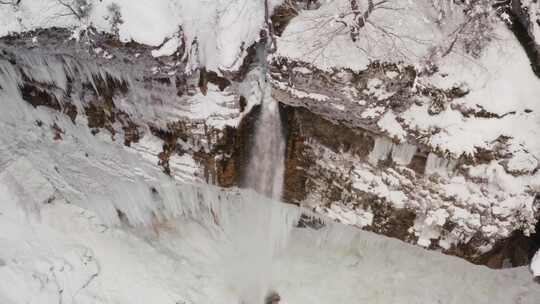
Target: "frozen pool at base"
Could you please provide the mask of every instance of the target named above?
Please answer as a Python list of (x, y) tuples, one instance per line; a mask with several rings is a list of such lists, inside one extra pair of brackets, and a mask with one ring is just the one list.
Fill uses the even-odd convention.
[[(279, 292), (284, 303), (537, 303), (540, 298), (540, 285), (534, 283), (527, 267), (496, 271), (455, 258), (419, 248), (391, 239), (330, 222), (320, 230), (290, 227), (300, 212), (297, 208), (271, 202), (251, 192), (239, 191), (229, 195), (217, 189), (209, 187), (200, 191), (214, 192), (214, 195), (195, 195), (198, 204), (210, 205), (203, 202), (208, 197), (221, 201), (197, 215), (191, 214), (139, 228), (114, 228), (105, 226), (92, 212), (60, 200), (42, 206), (37, 214), (21, 217), (13, 208), (0, 214), (0, 302), (7, 304), (30, 303), (172, 303), (238, 303), (241, 295), (264, 287)], [(261, 256), (269, 252), (273, 255), (272, 264), (253, 266), (262, 261)], [(278, 234), (275, 238), (267, 237), (267, 233)], [(270, 245), (268, 239), (280, 240)], [(194, 186), (184, 185), (184, 190)]]

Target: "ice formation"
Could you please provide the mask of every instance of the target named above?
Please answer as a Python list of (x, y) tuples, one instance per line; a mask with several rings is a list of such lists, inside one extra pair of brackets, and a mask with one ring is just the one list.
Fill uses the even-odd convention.
[(532, 260), (531, 267), (532, 273), (533, 271), (533, 276), (540, 276), (540, 249), (535, 255)]
[(369, 162), (373, 164), (373, 165), (377, 165), (378, 161), (385, 160), (389, 157), (393, 147), (393, 143), (390, 139), (386, 137), (380, 136), (375, 139), (375, 144), (372, 151), (370, 153), (368, 157), (369, 158)]
[[(206, 220), (185, 216), (163, 223), (158, 227), (159, 237), (153, 236), (144, 230), (129, 230), (105, 226), (91, 211), (58, 200), (40, 207), (41, 219), (13, 220), (6, 214), (0, 215), (0, 280), (11, 284), (0, 284), (0, 301), (7, 304), (30, 303), (66, 303), (70, 304), (163, 302), (198, 304), (238, 303), (238, 297), (241, 292), (231, 285), (230, 266), (222, 262), (237, 250), (234, 238), (239, 230), (252, 230), (257, 218), (247, 221), (253, 214), (268, 212), (269, 201), (253, 192), (240, 191), (232, 195), (225, 195), (220, 189), (208, 190), (216, 200), (220, 197), (222, 212)], [(404, 243), (338, 224), (326, 223), (325, 227), (317, 231), (303, 228), (294, 228), (284, 249), (275, 259), (274, 266), (268, 274), (270, 285), (277, 290), (286, 303), (349, 303), (359, 301), (382, 303), (406, 301), (423, 304), (438, 303), (536, 303), (540, 293), (531, 280), (526, 268), (495, 271), (435, 252), (426, 251)], [(297, 214), (296, 207), (279, 205), (281, 215)], [(194, 203), (201, 203), (201, 198), (196, 195), (189, 198)], [(246, 260), (243, 265), (250, 265), (251, 260)]]
[(383, 136), (378, 136), (380, 137), (376, 137), (374, 146), (368, 157), (368, 161), (372, 164), (376, 166), (379, 161), (386, 160), (390, 156), (393, 161), (398, 165), (407, 166), (411, 161), (417, 151), (417, 147), (406, 142), (403, 142), (399, 144), (394, 144), (391, 139)]
[(445, 158), (437, 156), (435, 153), (429, 153), (426, 164), (425, 173), (427, 175), (438, 174), (442, 176), (447, 176), (452, 173), (457, 163), (457, 161), (450, 158)]
[(392, 158), (395, 163), (399, 165), (405, 166), (409, 165), (417, 150), (417, 146), (406, 143), (401, 143), (399, 144), (394, 146), (392, 150)]

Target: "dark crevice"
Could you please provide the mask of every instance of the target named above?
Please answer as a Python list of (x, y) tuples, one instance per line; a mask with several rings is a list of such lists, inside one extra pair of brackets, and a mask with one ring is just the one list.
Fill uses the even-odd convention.
[(517, 267), (529, 265), (534, 255), (540, 248), (540, 221), (535, 225), (536, 233), (527, 236), (521, 231), (515, 231), (507, 238), (497, 242), (493, 249), (481, 256), (477, 262), (479, 264), (484, 264), (491, 268), (495, 269), (513, 267)]
[(507, 9), (504, 11), (508, 14), (510, 21), (509, 28), (514, 34), (517, 39), (524, 50), (530, 62), (532, 70), (537, 77), (540, 78), (540, 46), (536, 44), (534, 39), (529, 32), (527, 24), (523, 23), (526, 21), (520, 18), (518, 14), (515, 10), (520, 8), (515, 8), (511, 9)]

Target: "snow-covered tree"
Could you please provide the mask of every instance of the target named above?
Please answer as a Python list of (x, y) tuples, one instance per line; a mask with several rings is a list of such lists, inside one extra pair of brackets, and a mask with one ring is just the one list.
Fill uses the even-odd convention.
[(79, 20), (79, 21), (83, 21), (88, 18), (91, 11), (93, 7), (93, 3), (89, 0), (56, 0), (58, 4), (65, 8), (65, 12), (60, 15), (65, 16), (72, 16)]
[(455, 0), (451, 1), (445, 0), (431, 0), (431, 4), (437, 13), (436, 23), (440, 26), (447, 24), (453, 24), (458, 17), (460, 21), (451, 32), (449, 36), (449, 42), (445, 49), (443, 45), (442, 57), (455, 50), (456, 45), (460, 44), (463, 48), (464, 52), (474, 57), (479, 57), (486, 45), (496, 37), (494, 33), (494, 24), (499, 21), (499, 16), (506, 20), (504, 15), (510, 1), (506, 0)]
[(119, 28), (123, 21), (120, 7), (117, 3), (113, 2), (108, 7), (107, 6), (108, 14), (105, 18), (109, 23), (111, 27), (111, 32), (115, 34), (117, 37), (119, 34)]

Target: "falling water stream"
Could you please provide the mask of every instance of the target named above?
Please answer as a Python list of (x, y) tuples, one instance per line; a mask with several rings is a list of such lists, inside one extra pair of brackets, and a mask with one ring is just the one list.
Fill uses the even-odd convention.
[(258, 84), (261, 91), (261, 110), (259, 119), (255, 129), (255, 137), (247, 170), (245, 180), (245, 185), (250, 188), (268, 197), (279, 200), (281, 197), (283, 185), (285, 145), (285, 141), (283, 136), (279, 108), (277, 102), (272, 99), (270, 86), (267, 79), (265, 57), (266, 52), (264, 48), (259, 48), (259, 60), (261, 67), (261, 79)]
[(271, 96), (271, 87), (268, 81), (266, 59), (268, 46), (262, 44), (257, 50), (259, 75), (257, 82), (261, 107), (260, 115), (254, 130), (255, 137), (245, 177), (244, 185), (263, 195), (272, 199), (270, 205), (263, 208), (254, 208), (249, 215), (249, 230), (244, 233), (242, 245), (243, 261), (247, 268), (242, 279), (246, 284), (241, 287), (241, 304), (263, 303), (271, 287), (272, 266), (274, 257), (286, 237), (288, 227), (283, 227), (283, 221), (280, 217), (278, 201), (281, 197), (283, 185), (285, 147), (278, 104)]

